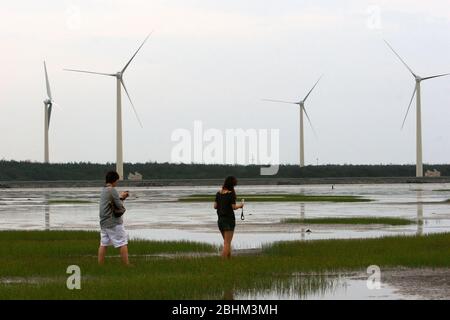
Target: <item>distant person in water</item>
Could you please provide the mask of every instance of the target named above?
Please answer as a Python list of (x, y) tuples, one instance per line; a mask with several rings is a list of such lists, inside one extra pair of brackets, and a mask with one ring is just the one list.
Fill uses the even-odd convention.
[(233, 238), (235, 226), (235, 219), (234, 210), (236, 210), (244, 207), (244, 203), (236, 205), (236, 197), (235, 187), (237, 184), (237, 179), (232, 176), (228, 176), (225, 180), (221, 190), (217, 193), (215, 198), (214, 207), (217, 211), (218, 219), (218, 226), (223, 238), (224, 242), (223, 248), (222, 257), (227, 258), (231, 258), (231, 243)]
[(128, 192), (122, 192), (119, 194), (115, 187), (116, 187), (120, 177), (116, 171), (111, 171), (106, 174), (105, 181), (105, 185), (102, 191), (101, 195), (99, 212), (101, 232), (100, 234), (101, 238), (98, 253), (98, 262), (101, 266), (104, 264), (107, 247), (112, 245), (116, 248), (119, 248), (122, 261), (125, 265), (129, 265), (128, 252), (128, 236), (124, 228), (122, 215), (124, 214), (126, 210), (122, 202), (129, 196)]

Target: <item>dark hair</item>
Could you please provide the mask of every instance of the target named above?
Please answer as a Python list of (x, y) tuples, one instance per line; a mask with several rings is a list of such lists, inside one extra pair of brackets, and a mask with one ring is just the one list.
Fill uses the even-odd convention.
[(238, 181), (237, 181), (236, 177), (232, 176), (228, 176), (225, 180), (223, 186), (223, 188), (228, 190), (235, 194), (235, 192), (234, 188), (237, 184)]
[(115, 171), (110, 171), (106, 173), (105, 180), (106, 184), (111, 183), (113, 183), (120, 179), (119, 174)]

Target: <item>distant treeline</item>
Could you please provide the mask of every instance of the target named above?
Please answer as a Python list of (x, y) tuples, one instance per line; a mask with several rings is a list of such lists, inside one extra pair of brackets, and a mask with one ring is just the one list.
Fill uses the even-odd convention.
[[(106, 172), (115, 169), (115, 165), (111, 163), (104, 164), (86, 163), (63, 163), (47, 164), (35, 162), (19, 161), (9, 161), (1, 160), (0, 165), (0, 181), (35, 181), (44, 180), (48, 181), (59, 180), (101, 180)], [(222, 178), (228, 175), (234, 175), (240, 178), (260, 178), (260, 166), (252, 165), (248, 166), (238, 165), (215, 165), (193, 164), (149, 163), (126, 163), (124, 167), (126, 177), (129, 173), (139, 172), (146, 179), (209, 179)], [(330, 178), (353, 177), (415, 177), (415, 166), (411, 165), (328, 165), (300, 167), (296, 165), (281, 165), (277, 175), (273, 178)], [(442, 176), (450, 176), (450, 165), (425, 165), (425, 170), (431, 170), (436, 169), (441, 172)]]

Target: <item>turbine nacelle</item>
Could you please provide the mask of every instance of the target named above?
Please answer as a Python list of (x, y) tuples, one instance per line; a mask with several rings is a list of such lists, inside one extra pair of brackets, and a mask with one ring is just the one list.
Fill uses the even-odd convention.
[(303, 119), (303, 115), (305, 115), (310, 125), (313, 132), (317, 139), (317, 135), (310, 118), (308, 113), (305, 107), (305, 103), (311, 93), (315, 88), (319, 82), (322, 77), (321, 75), (320, 77), (302, 100), (296, 102), (292, 101), (288, 101), (268, 99), (262, 99), (265, 101), (280, 103), (283, 103), (297, 105), (300, 107), (299, 113), (300, 115), (300, 167), (304, 167), (304, 138)]
[(83, 70), (69, 69), (63, 69), (69, 71), (76, 72), (99, 75), (111, 77), (115, 77), (117, 84), (116, 91), (117, 97), (116, 101), (117, 105), (116, 124), (116, 170), (118, 173), (121, 181), (123, 178), (123, 162), (122, 121), (122, 101), (121, 97), (122, 91), (122, 87), (126, 94), (130, 103), (137, 120), (142, 128), (143, 127), (126, 86), (123, 79), (123, 75), (126, 71), (128, 67), (150, 36), (151, 32), (145, 39), (139, 47), (134, 53), (125, 65), (120, 71), (113, 73), (103, 73)]
[[(142, 47), (148, 39), (152, 33), (148, 34), (148, 35), (123, 68), (123, 69), (115, 73), (103, 73), (83, 70), (69, 69), (63, 69), (66, 71), (77, 72), (91, 74), (106, 76), (115, 77), (120, 83), (125, 91), (137, 120), (139, 123), (141, 127), (143, 127), (133, 103), (126, 87), (123, 79), (123, 75), (127, 69), (128, 67)], [(117, 92), (120, 93), (120, 91)]]
[(289, 101), (278, 100), (268, 99), (262, 99), (265, 101), (280, 103), (292, 104), (297, 105), (301, 108), (300, 109), (301, 114), (305, 114), (308, 121), (313, 131), (315, 136), (317, 137), (317, 135), (313, 126), (311, 120), (307, 111), (305, 107), (306, 100), (307, 100), (309, 96), (315, 88), (323, 76), (324, 75), (321, 75), (314, 85), (303, 99), (297, 102)]
[(406, 63), (387, 41), (385, 40), (386, 44), (402, 63), (409, 71), (415, 79), (416, 84), (413, 91), (408, 107), (406, 114), (403, 121), (402, 128), (403, 129), (412, 105), (415, 95), (416, 97), (416, 108), (417, 112), (416, 125), (416, 177), (423, 177), (423, 157), (422, 134), (422, 124), (420, 90), (421, 90), (420, 85), (421, 81), (442, 77), (450, 75), (450, 73), (440, 74), (431, 76), (423, 77), (423, 78), (414, 73), (414, 72)]
[[(420, 86), (418, 89), (418, 85), (422, 82), (421, 81), (447, 76), (450, 75), (450, 73), (440, 74), (431, 76), (423, 77), (420, 76), (413, 72), (413, 71), (400, 56), (386, 40), (384, 40), (387, 45), (402, 63), (409, 71), (415, 79), (416, 85), (416, 87), (415, 87), (409, 103), (407, 111), (402, 125), (402, 130), (404, 126), (409, 113), (412, 103), (417, 92), (417, 90), (420, 90)], [(417, 104), (421, 103), (417, 100)]]
[(48, 99), (46, 99), (42, 102), (46, 105), (52, 105), (52, 100), (51, 100), (47, 98)]

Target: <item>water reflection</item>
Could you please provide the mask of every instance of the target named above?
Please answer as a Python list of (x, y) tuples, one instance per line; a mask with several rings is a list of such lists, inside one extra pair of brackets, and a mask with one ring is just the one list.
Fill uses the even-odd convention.
[[(306, 209), (306, 205), (305, 203), (301, 203), (300, 206), (300, 219), (303, 220), (305, 219)], [(302, 227), (300, 231), (301, 233), (301, 240), (304, 240), (305, 238), (305, 228)]]
[(418, 190), (416, 193), (417, 197), (417, 232), (416, 232), (419, 236), (423, 235), (423, 217), (424, 213), (423, 198), (423, 192), (422, 190)]
[(305, 219), (306, 208), (304, 207), (306, 206), (305, 203), (301, 203), (300, 206), (300, 217), (302, 220)]
[(322, 296), (331, 294), (335, 294), (336, 289), (343, 284), (339, 275), (331, 275), (322, 274), (306, 275), (302, 274), (275, 278), (268, 280), (263, 279), (257, 280), (252, 289), (242, 290), (236, 290), (234, 297), (236, 299), (278, 299), (281, 297), (284, 299), (306, 299), (312, 296)]
[(388, 299), (407, 299), (410, 298), (399, 293), (396, 289), (386, 283), (382, 283), (380, 289), (372, 290), (367, 287), (367, 278), (362, 276), (315, 274), (302, 274), (273, 279), (269, 285), (267, 281), (258, 281), (254, 284), (254, 288), (245, 290), (235, 290), (234, 299), (238, 300), (243, 299), (272, 300), (276, 299), (291, 300), (339, 300), (346, 299), (351, 300)]
[(44, 196), (44, 206), (43, 204), (44, 210), (44, 226), (45, 230), (50, 230), (50, 209), (49, 200), (50, 198), (48, 193), (45, 193)]

